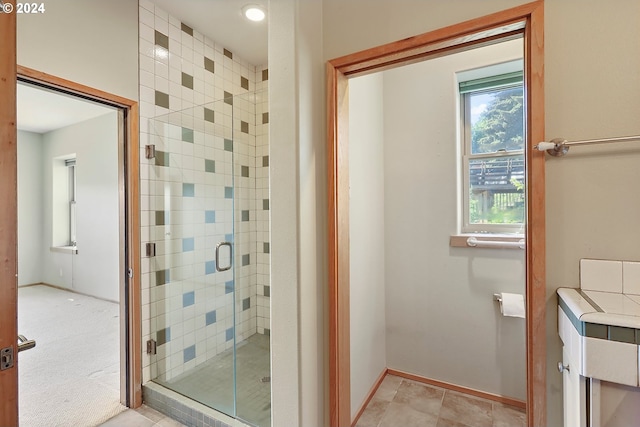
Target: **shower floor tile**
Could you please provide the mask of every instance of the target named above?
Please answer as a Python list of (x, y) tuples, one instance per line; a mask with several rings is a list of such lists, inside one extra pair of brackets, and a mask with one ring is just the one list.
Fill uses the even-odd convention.
[(445, 427), (449, 426), (464, 427), (524, 427), (526, 423), (526, 417), (523, 409), (445, 389), (413, 381), (392, 375), (387, 375), (357, 422), (356, 427), (377, 427), (401, 425), (407, 427), (415, 426), (426, 427)]
[[(236, 346), (236, 417), (242, 420), (261, 427), (270, 427), (270, 411), (271, 407), (270, 382), (262, 380), (270, 377), (270, 359), (269, 336), (259, 334), (255, 334)], [(233, 348), (188, 371), (169, 381), (153, 380), (163, 386), (205, 405), (232, 416), (234, 415), (233, 388), (234, 373), (233, 368)]]

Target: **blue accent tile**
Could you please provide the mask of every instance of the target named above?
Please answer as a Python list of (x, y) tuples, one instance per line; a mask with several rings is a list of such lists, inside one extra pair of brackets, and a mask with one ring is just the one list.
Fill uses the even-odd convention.
[(212, 311), (206, 313), (206, 324), (207, 326), (212, 324), (216, 322), (217, 320), (216, 310), (212, 310)]
[(183, 252), (194, 251), (194, 246), (195, 246), (194, 242), (194, 238), (183, 238), (182, 241), (182, 250)]
[(207, 210), (209, 211), (205, 211), (205, 223), (215, 223), (216, 221), (216, 212), (213, 210)]
[(196, 356), (196, 349), (195, 345), (193, 345), (188, 347), (183, 350), (184, 362), (185, 363), (189, 361), (194, 359)]
[(183, 197), (194, 197), (195, 195), (195, 188), (194, 184), (190, 183), (183, 183), (183, 191), (182, 193)]
[(205, 274), (212, 274), (216, 272), (216, 270), (215, 261), (206, 261), (205, 266)]
[(195, 293), (192, 291), (183, 294), (183, 307), (187, 307), (193, 305), (195, 302)]
[(225, 187), (225, 198), (229, 199), (233, 198), (233, 187)]
[(232, 279), (231, 281), (227, 281), (225, 284), (225, 295), (234, 291), (234, 283)]
[(226, 341), (232, 340), (234, 336), (234, 327), (227, 329), (225, 333), (226, 335)]
[(225, 241), (229, 242), (233, 242), (233, 234), (225, 234)]

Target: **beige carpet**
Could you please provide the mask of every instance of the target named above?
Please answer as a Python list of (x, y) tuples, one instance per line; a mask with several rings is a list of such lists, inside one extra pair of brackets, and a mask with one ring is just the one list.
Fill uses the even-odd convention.
[(119, 304), (40, 285), (19, 288), (19, 333), (37, 341), (37, 347), (19, 354), (19, 406), (21, 427), (61, 426), (66, 427), (96, 426), (126, 409), (119, 402), (119, 378), (120, 374), (119, 351)]

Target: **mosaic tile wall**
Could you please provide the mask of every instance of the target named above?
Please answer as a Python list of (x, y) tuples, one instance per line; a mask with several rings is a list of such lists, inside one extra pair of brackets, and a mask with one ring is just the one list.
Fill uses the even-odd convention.
[[(256, 332), (269, 334), (269, 298), (268, 99), (267, 93), (268, 73), (266, 66), (255, 67), (146, 0), (140, 0), (140, 80), (142, 268), (143, 343), (152, 338), (157, 342), (157, 354), (143, 356), (143, 382), (158, 378), (169, 380), (230, 348), (235, 338), (238, 343)], [(234, 268), (224, 272), (216, 271), (215, 246), (222, 241), (232, 242), (234, 249)], [(148, 143), (155, 146), (155, 157), (147, 160), (144, 148)], [(155, 243), (156, 256), (145, 256), (147, 243)], [(229, 265), (226, 247), (222, 247), (220, 265)]]

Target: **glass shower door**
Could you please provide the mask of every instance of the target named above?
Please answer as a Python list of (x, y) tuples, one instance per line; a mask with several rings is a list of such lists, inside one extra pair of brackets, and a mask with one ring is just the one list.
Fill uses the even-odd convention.
[(155, 313), (151, 312), (151, 329), (156, 334), (156, 353), (152, 358), (152, 374), (154, 381), (187, 397), (231, 416), (235, 416), (235, 367), (234, 354), (235, 332), (233, 247), (234, 243), (234, 194), (233, 129), (228, 125), (233, 119), (233, 107), (223, 100), (214, 103), (157, 117), (150, 124), (153, 141), (154, 161), (150, 168), (151, 216), (156, 255), (151, 258), (151, 299)]
[[(258, 125), (256, 102), (267, 102), (265, 94), (248, 93), (150, 120), (150, 146), (145, 154), (148, 160), (150, 246), (147, 253), (150, 263), (150, 336), (155, 338), (155, 354), (151, 355), (151, 376), (153, 381), (188, 398), (248, 423), (262, 427), (270, 426), (270, 376), (268, 311), (268, 190), (264, 171), (268, 164), (266, 136), (262, 135), (263, 148), (257, 149), (258, 131), (264, 133), (264, 124)], [(256, 188), (257, 181), (263, 184), (264, 188)]]

